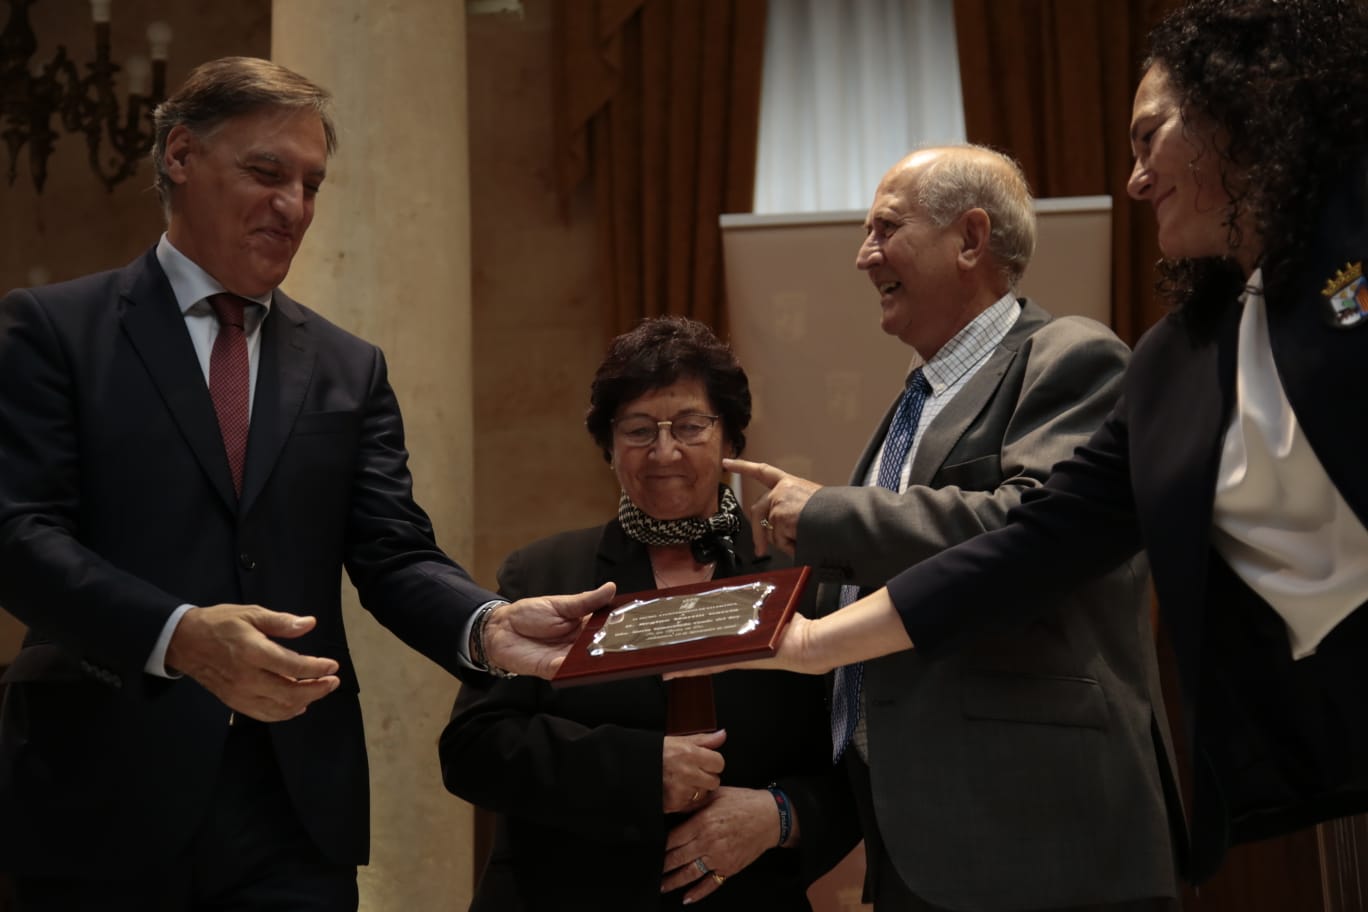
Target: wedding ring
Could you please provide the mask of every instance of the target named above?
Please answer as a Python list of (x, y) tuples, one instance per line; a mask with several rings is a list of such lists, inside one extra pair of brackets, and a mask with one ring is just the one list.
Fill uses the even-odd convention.
[(773, 531), (773, 525), (767, 517), (761, 519), (759, 523), (761, 527), (767, 531)]
[(707, 875), (712, 873), (700, 856), (692, 862), (701, 875)]
[(691, 804), (697, 801), (701, 794), (700, 790), (695, 790), (689, 800), (690, 805)]
[(719, 886), (723, 884), (726, 878), (725, 876), (715, 871), (709, 871), (710, 874), (715, 883)]

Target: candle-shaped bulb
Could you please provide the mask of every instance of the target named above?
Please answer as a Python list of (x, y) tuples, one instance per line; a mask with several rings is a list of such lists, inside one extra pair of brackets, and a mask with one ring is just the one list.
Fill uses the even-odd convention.
[(148, 97), (151, 85), (151, 61), (144, 55), (131, 55), (126, 61), (124, 67), (127, 78), (127, 87), (130, 94)]
[(150, 55), (152, 60), (163, 61), (167, 59), (173, 31), (167, 22), (159, 20), (149, 24), (147, 31), (147, 36), (150, 46)]
[(92, 17), (94, 22), (98, 24), (103, 23), (109, 23), (111, 16), (111, 11), (112, 0), (91, 0)]

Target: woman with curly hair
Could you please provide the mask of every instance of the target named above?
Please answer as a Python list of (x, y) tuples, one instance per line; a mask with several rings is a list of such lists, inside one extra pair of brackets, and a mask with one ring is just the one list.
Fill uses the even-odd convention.
[(1008, 516), (1009, 525), (912, 567), (873, 595), (819, 621), (795, 618), (772, 665), (812, 673), (908, 648), (937, 653), (1147, 549), (1160, 605), (1177, 654), (1194, 769), (1189, 877), (1198, 881), (1213, 873), (1228, 846), (1368, 809), (1368, 730), (1361, 704), (1368, 682), (1368, 387), (1360, 373), (1368, 358), (1368, 118), (1368, 6), (1358, 0), (1197, 0), (1173, 14), (1152, 32), (1150, 59), (1136, 95), (1130, 136), (1136, 160), (1128, 192), (1154, 205), (1162, 253), (1161, 286), (1177, 307), (1137, 345), (1122, 401), (1095, 436)]

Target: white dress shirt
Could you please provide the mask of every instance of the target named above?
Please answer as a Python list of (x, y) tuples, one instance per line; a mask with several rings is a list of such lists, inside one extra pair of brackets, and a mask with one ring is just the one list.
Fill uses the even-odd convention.
[[(173, 246), (164, 232), (156, 248), (157, 259), (166, 275), (183, 317), (207, 386), (209, 382), (210, 360), (213, 344), (219, 332), (219, 323), (208, 301), (209, 297), (227, 291), (220, 283)], [(249, 421), (256, 389), (261, 336), (260, 329), (269, 309), (273, 292), (257, 297), (242, 297), (259, 305), (244, 309), (244, 327), (249, 359)], [(183, 615), (193, 606), (184, 603), (168, 618), (145, 665), (146, 673), (169, 678), (178, 676), (167, 671), (165, 664), (166, 652), (175, 629)]]
[[(1239, 330), (1235, 412), (1224, 439), (1214, 503), (1214, 545), (1235, 573), (1284, 619), (1294, 659), (1313, 655), (1322, 639), (1359, 606), (1368, 601), (1368, 532), (1336, 489), (1302, 431), (1279, 380), (1270, 345), (1261, 269), (1249, 278)], [(1362, 421), (1363, 415), (1344, 415), (1345, 421)], [(1327, 387), (1322, 395), (1334, 396), (1334, 390)]]

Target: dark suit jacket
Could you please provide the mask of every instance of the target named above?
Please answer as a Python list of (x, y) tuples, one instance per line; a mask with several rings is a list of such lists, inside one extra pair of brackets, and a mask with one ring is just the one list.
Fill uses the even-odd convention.
[(269, 726), (276, 753), (298, 815), (326, 855), (338, 864), (364, 863), (368, 853), (368, 777), (361, 718), (340, 604), (343, 565), (366, 607), (401, 639), (453, 672), (459, 672), (458, 645), (469, 612), (491, 597), (437, 549), (428, 519), (412, 499), (400, 414), (380, 351), (278, 292), (264, 323), (242, 498), (236, 498), (209, 393), (173, 293), (152, 251), (122, 270), (8, 294), (0, 302), (0, 604), (31, 628), (22, 651), (7, 674), (0, 748), (0, 866), (27, 873), (133, 873), (148, 861), (164, 861), (185, 844), (212, 792), (230, 711), (189, 677), (170, 681), (144, 674), (143, 667), (168, 616), (181, 604), (250, 603), (318, 618), (317, 628), (289, 647), (339, 661), (342, 686), (297, 719)]
[[(454, 794), (498, 813), (495, 843), (472, 906), (473, 910), (679, 909), (683, 891), (659, 895), (666, 834), (679, 820), (662, 814), (662, 751), (666, 701), (665, 682), (655, 677), (557, 689), (544, 682), (524, 677), (499, 681), (487, 692), (463, 686), (439, 746), (446, 785)], [(700, 908), (741, 910), (806, 909), (805, 886), (841, 859), (859, 839), (853, 803), (844, 774), (831, 766), (829, 724), (821, 680), (780, 672), (733, 672), (714, 676), (718, 724), (727, 731), (723, 785), (760, 789), (775, 781), (789, 794), (801, 823), (801, 843), (795, 850), (771, 849), (709, 897)], [(614, 580), (622, 593), (656, 588), (645, 546), (627, 537), (616, 519), (605, 526), (554, 535), (512, 553), (498, 573), (502, 594), (519, 598)], [(737, 576), (782, 566), (780, 559), (756, 558), (747, 525), (736, 539)]]
[[(1068, 907), (1176, 894), (1176, 875), (1164, 786), (1171, 772), (1150, 620), (1146, 567), (1134, 559), (1059, 596), (1042, 616), (1024, 628), (987, 634), (959, 654), (932, 662), (915, 649), (867, 663), (864, 675), (871, 787), (878, 832), (899, 877), (916, 895), (940, 907), (984, 911)], [(1072, 317), (1056, 320), (1031, 301), (1022, 301), (1022, 314), (981, 368), (922, 432), (905, 494), (861, 486), (886, 434), (891, 408), (856, 466), (852, 487), (825, 487), (815, 493), (799, 519), (797, 559), (836, 581), (877, 588), (901, 568), (1003, 524), (1008, 511), (1098, 426), (1118, 397), (1128, 351), (1112, 333), (1093, 321)], [(835, 610), (839, 587), (823, 586), (823, 609)], [(1174, 791), (1173, 821), (1182, 822)]]
[[(1120, 404), (1084, 448), (1057, 469), (1043, 488), (1025, 497), (1006, 527), (911, 569), (892, 580), (888, 587), (913, 642), (927, 653), (945, 652), (974, 630), (1002, 615), (1040, 610), (1042, 597), (1144, 548), (1148, 551), (1162, 614), (1177, 653), (1188, 727), (1199, 759), (1193, 811), (1191, 877), (1200, 879), (1215, 871), (1228, 840), (1268, 835), (1269, 830), (1227, 833), (1222, 793), (1243, 792), (1242, 771), (1231, 763), (1211, 763), (1214, 752), (1231, 759), (1254, 748), (1229, 726), (1258, 699), (1229, 692), (1213, 705), (1200, 688), (1216, 663), (1240, 663), (1249, 683), (1273, 672), (1276, 650), (1257, 655), (1229, 644), (1236, 633), (1227, 622), (1207, 624), (1211, 611), (1240, 596), (1210, 546), (1214, 491), (1222, 442), (1232, 415), (1240, 306), (1231, 299), (1214, 334), (1190, 333), (1179, 314), (1170, 315), (1147, 334), (1135, 351)], [(1368, 525), (1368, 475), (1362, 468), (1368, 447), (1368, 384), (1356, 381), (1368, 359), (1368, 324), (1332, 327), (1322, 287), (1346, 263), (1368, 261), (1368, 169), (1358, 169), (1329, 200), (1319, 236), (1289, 295), (1267, 301), (1271, 344), (1280, 379), (1300, 425), (1328, 475), (1360, 521)], [(1353, 637), (1352, 648), (1322, 649), (1328, 674), (1343, 676), (1356, 701), (1368, 690), (1368, 664), (1361, 659), (1367, 644), (1361, 610), (1326, 640)], [(1283, 828), (1368, 808), (1368, 754), (1358, 755), (1359, 791), (1318, 797), (1301, 819), (1286, 818)], [(1364, 750), (1359, 712), (1339, 727)], [(1351, 783), (1322, 782), (1331, 791)]]

